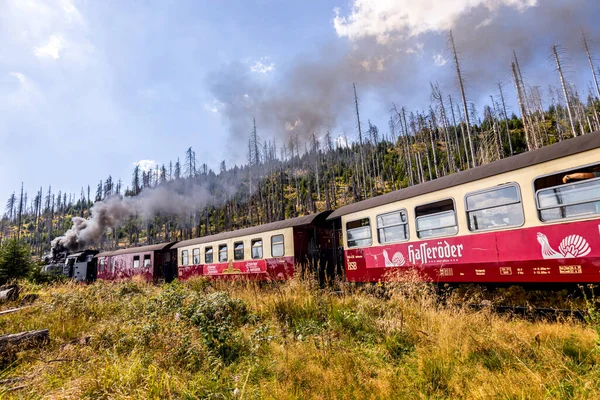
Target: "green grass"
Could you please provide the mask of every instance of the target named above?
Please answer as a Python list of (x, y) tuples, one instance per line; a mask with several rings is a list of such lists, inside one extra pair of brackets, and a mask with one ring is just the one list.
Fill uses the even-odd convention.
[[(526, 321), (439, 303), (426, 284), (391, 283), (384, 295), (374, 287), (341, 285), (341, 292), (319, 291), (311, 281), (294, 280), (280, 284), (239, 283), (197, 280), (158, 286), (138, 282), (116, 283), (98, 282), (89, 286), (62, 283), (42, 287), (24, 283), (24, 292), (40, 295), (31, 308), (0, 317), (0, 334), (48, 328), (52, 339), (45, 347), (13, 348), (0, 356), (0, 379), (21, 377), (25, 379), (0, 386), (0, 398), (187, 399), (302, 399), (311, 398), (436, 399), (475, 398), (522, 399), (581, 399), (600, 397), (600, 372), (596, 330), (586, 324), (568, 320), (556, 323)], [(88, 344), (78, 340), (90, 336)], [(5, 304), (2, 309), (17, 305)]]

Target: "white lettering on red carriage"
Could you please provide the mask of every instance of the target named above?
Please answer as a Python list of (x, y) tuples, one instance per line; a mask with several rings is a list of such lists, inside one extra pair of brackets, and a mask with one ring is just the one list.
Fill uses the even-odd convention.
[(413, 245), (408, 245), (409, 261), (413, 264), (424, 264), (438, 262), (453, 262), (463, 257), (463, 251), (464, 247), (462, 244), (454, 245), (449, 244), (447, 241), (439, 242), (432, 246), (427, 242), (422, 243), (417, 247)]

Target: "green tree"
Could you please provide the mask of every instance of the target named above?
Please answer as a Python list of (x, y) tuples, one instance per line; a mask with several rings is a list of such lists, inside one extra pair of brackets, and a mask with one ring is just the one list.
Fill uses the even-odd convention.
[(21, 241), (15, 238), (10, 239), (5, 241), (0, 248), (0, 284), (6, 283), (8, 281), (28, 276), (32, 268), (32, 264), (28, 246)]

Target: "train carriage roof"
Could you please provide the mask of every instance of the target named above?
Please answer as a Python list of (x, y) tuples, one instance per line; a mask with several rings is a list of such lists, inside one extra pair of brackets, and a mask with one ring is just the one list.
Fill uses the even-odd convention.
[(323, 221), (325, 221), (327, 216), (332, 212), (330, 210), (322, 212), (275, 222), (233, 231), (223, 232), (218, 234), (182, 241), (173, 246), (173, 248), (177, 248), (217, 241), (261, 233), (283, 229), (285, 228), (309, 225)]
[(545, 147), (506, 158), (468, 170), (463, 171), (430, 181), (344, 206), (338, 209), (329, 215), (328, 219), (338, 218), (342, 216), (395, 202), (445, 189), (519, 169), (590, 150), (600, 147), (600, 132), (595, 132), (570, 139)]
[(169, 242), (167, 243), (163, 243), (152, 245), (133, 247), (100, 253), (96, 255), (96, 257), (111, 256), (127, 254), (144, 253), (158, 251), (166, 250), (178, 242)]

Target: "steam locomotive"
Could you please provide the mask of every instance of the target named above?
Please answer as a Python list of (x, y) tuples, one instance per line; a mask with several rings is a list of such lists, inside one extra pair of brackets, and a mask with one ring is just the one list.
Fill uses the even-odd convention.
[(345, 206), (339, 209), (189, 240), (96, 253), (87, 251), (70, 255), (64, 261), (63, 272), (80, 281), (128, 279), (138, 275), (150, 281), (184, 279), (196, 276), (227, 278), (242, 277), (249, 279), (286, 279), (297, 273), (311, 272), (322, 278), (338, 275), (350, 282), (375, 282), (387, 279), (390, 272), (417, 271), (422, 278), (441, 283), (486, 283), (504, 284), (527, 283), (600, 283), (600, 133), (596, 132), (560, 142), (556, 144)]

